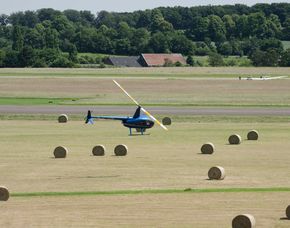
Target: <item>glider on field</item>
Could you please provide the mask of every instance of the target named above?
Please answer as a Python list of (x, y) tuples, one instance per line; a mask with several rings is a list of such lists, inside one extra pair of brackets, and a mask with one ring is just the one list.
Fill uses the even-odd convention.
[(246, 78), (239, 77), (239, 80), (270, 80), (281, 79), (289, 77), (287, 76), (281, 76), (271, 77), (267, 76), (253, 77), (250, 76)]
[[(120, 120), (124, 126), (129, 128), (129, 132), (131, 136), (132, 134), (132, 128), (137, 130), (135, 131), (137, 131), (141, 132), (142, 136), (145, 130), (153, 127), (155, 122), (159, 125), (165, 130), (169, 130), (152, 115), (141, 106), (120, 84), (114, 80), (113, 80), (116, 85), (137, 105), (138, 106), (135, 112), (135, 113), (132, 117), (112, 116), (92, 116), (90, 109), (87, 114), (85, 124), (89, 123), (93, 124), (93, 119), (105, 119), (116, 120)], [(141, 115), (141, 111), (142, 111), (147, 115)]]

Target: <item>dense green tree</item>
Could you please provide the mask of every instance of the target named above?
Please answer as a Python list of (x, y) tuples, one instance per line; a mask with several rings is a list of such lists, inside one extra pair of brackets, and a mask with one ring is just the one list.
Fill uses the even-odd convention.
[(188, 34), (191, 39), (195, 41), (204, 41), (206, 37), (210, 36), (209, 35), (208, 33), (209, 25), (209, 20), (210, 19), (199, 16), (194, 18), (193, 19), (192, 27), (189, 30)]
[(13, 27), (12, 37), (13, 41), (13, 45), (12, 46), (13, 50), (17, 51), (21, 51), (23, 47), (24, 42), (22, 30), (21, 30), (20, 26), (17, 25)]
[(131, 48), (130, 40), (127, 38), (123, 38), (125, 39), (118, 39), (116, 42), (115, 53), (121, 55), (126, 55), (130, 54)]
[(77, 56), (78, 53), (77, 50), (76, 46), (68, 41), (67, 41), (66, 45), (67, 51), (69, 54), (69, 60), (75, 63), (78, 61)]
[(232, 55), (233, 49), (231, 43), (227, 42), (226, 42), (219, 44), (217, 47), (218, 52), (223, 55), (227, 56)]
[(234, 37), (234, 36), (236, 29), (236, 25), (231, 15), (224, 15), (222, 19), (224, 23), (226, 31), (226, 36), (228, 39), (232, 37)]
[(66, 39), (71, 40), (75, 33), (75, 29), (73, 25), (64, 15), (59, 15), (61, 16), (56, 16), (52, 22), (52, 24), (51, 28), (56, 30), (58, 32), (59, 36), (60, 42)]
[(89, 52), (102, 53), (106, 54), (104, 53), (114, 54), (115, 49), (114, 45), (111, 41), (110, 38), (105, 35), (101, 33), (94, 33), (92, 39), (93, 45), (93, 49)]
[(23, 21), (25, 21), (24, 14), (23, 12), (18, 12), (16, 13), (12, 13), (9, 17), (9, 23), (10, 23), (14, 26), (18, 25), (19, 26), (24, 26)]
[(290, 49), (288, 49), (282, 53), (279, 65), (285, 67), (290, 67)]
[(290, 38), (290, 17), (288, 18), (287, 18), (284, 24), (283, 32), (282, 33), (282, 37), (284, 40), (288, 40), (289, 42)]
[(6, 54), (4, 50), (0, 49), (0, 67), (3, 67), (4, 66), (5, 54)]
[[(101, 11), (96, 16), (89, 11), (66, 10), (62, 12), (54, 9), (42, 9), (35, 11), (16, 12), (9, 15), (0, 14), (0, 49), (6, 50), (5, 58), (2, 64), (12, 66), (50, 66), (57, 58), (61, 63), (62, 57), (67, 58), (69, 62), (78, 62), (76, 52), (89, 52), (109, 54), (137, 55), (143, 52), (151, 52), (162, 53), (179, 52), (185, 54), (209, 55), (210, 51), (225, 55), (248, 55), (257, 59), (261, 56), (270, 62), (263, 61), (261, 65), (277, 65), (277, 58), (282, 65), (281, 55), (285, 55), (282, 44), (279, 40), (290, 40), (290, 3), (274, 3), (272, 4), (258, 4), (251, 7), (242, 4), (219, 6), (175, 7), (160, 7), (152, 10), (138, 11), (130, 13), (125, 12), (121, 13)], [(22, 57), (36, 54), (36, 58)], [(82, 62), (96, 62), (83, 58)], [(62, 56), (62, 52), (69, 53)], [(28, 63), (28, 58), (33, 61)]]
[(58, 56), (52, 63), (50, 66), (53, 67), (73, 67), (74, 64), (67, 58), (63, 56)]
[(251, 55), (255, 50), (259, 49), (260, 45), (259, 40), (256, 38), (252, 38), (250, 39), (246, 39), (241, 42), (241, 49), (243, 53), (243, 54), (247, 55)]
[(277, 51), (273, 49), (268, 49), (270, 50), (264, 51), (258, 50), (254, 51), (250, 57), (250, 58), (252, 61), (254, 66), (277, 66), (279, 62), (279, 57), (280, 57), (278, 52)]
[(56, 59), (61, 55), (58, 49), (46, 48), (42, 49), (38, 52), (38, 57), (39, 59), (43, 59), (45, 63), (49, 66), (53, 63), (52, 62)]
[(209, 15), (209, 36), (213, 41), (218, 42), (222, 42), (226, 40), (226, 31), (225, 26), (222, 20), (219, 16), (215, 15), (211, 15), (210, 17)]
[(37, 57), (35, 50), (30, 46), (25, 45), (21, 51), (20, 50), (18, 58), (20, 66), (25, 67), (29, 67), (33, 66)]
[(75, 35), (73, 39), (74, 43), (76, 46), (78, 51), (81, 52), (94, 52), (95, 45), (93, 39), (95, 35), (96, 37), (97, 31), (97, 30), (93, 28), (90, 28), (81, 26)]
[(273, 38), (269, 39), (264, 39), (259, 41), (259, 46), (260, 50), (265, 51), (272, 50), (276, 50), (277, 53), (281, 53), (283, 50), (283, 45), (281, 41), (277, 39)]
[(192, 56), (193, 55), (189, 55), (186, 60), (187, 64), (191, 66), (194, 66), (194, 60)]
[(149, 47), (156, 53), (168, 53), (169, 51), (169, 42), (167, 38), (163, 33), (159, 32), (154, 34), (153, 34), (149, 42)]
[(280, 38), (282, 34), (281, 35), (282, 29), (282, 27), (279, 19), (277, 15), (271, 14), (268, 19), (267, 22), (267, 32), (266, 36), (269, 37), (273, 37)]
[(136, 23), (136, 27), (139, 28), (144, 28), (149, 29), (151, 24), (151, 10), (146, 10), (144, 11), (138, 11), (139, 15), (138, 19)]
[(209, 65), (215, 67), (219, 66), (223, 66), (225, 65), (223, 60), (222, 56), (216, 53), (211, 53), (208, 58)]
[(27, 29), (24, 36), (24, 45), (27, 45), (33, 47), (35, 49), (39, 49), (44, 48), (44, 38), (42, 34), (36, 29), (35, 28), (33, 29)]
[(6, 53), (4, 61), (4, 66), (7, 67), (18, 67), (20, 66), (19, 61), (19, 57), (18, 59), (19, 53), (19, 52), (14, 50), (10, 50), (10, 49), (6, 51)]
[(64, 16), (69, 20), (72, 22), (76, 23), (81, 21), (81, 16), (80, 12), (76, 10), (69, 9), (64, 11), (63, 12)]
[(133, 36), (131, 40), (131, 50), (133, 55), (138, 55), (142, 53), (147, 52), (148, 44), (149, 44), (150, 34), (145, 28), (139, 28), (141, 29), (137, 29), (133, 32)]
[(61, 15), (61, 12), (60, 11), (49, 8), (42, 8), (44, 9), (37, 10), (37, 14), (40, 21), (40, 22), (47, 21), (53, 21), (55, 17)]
[(11, 46), (10, 41), (4, 38), (1, 38), (0, 36), (0, 50), (2, 48), (6, 48), (10, 46)]
[(242, 49), (241, 46), (241, 42), (237, 40), (230, 40), (230, 42), (229, 42), (232, 48), (232, 55), (244, 56), (242, 55), (244, 54)]
[(95, 23), (95, 17), (90, 11), (84, 10), (85, 11), (80, 11), (80, 16), (83, 24), (86, 25), (94, 25)]
[(183, 27), (182, 22), (182, 17), (179, 12), (180, 11), (175, 8), (171, 8), (170, 7), (166, 8), (163, 8), (162, 12), (163, 18), (171, 24), (172, 24), (173, 28), (176, 29), (181, 29)]
[(213, 51), (207, 46), (205, 42), (197, 42), (196, 45), (195, 54), (198, 55), (203, 56), (207, 55)]
[(244, 38), (249, 37), (250, 32), (248, 24), (248, 16), (244, 15), (233, 15), (233, 19), (236, 25), (236, 28), (234, 34), (235, 37), (240, 39)]
[(104, 25), (108, 27), (112, 27), (115, 28), (116, 26), (116, 20), (114, 16), (110, 13), (106, 11), (100, 11), (98, 14), (98, 16), (95, 21), (97, 27), (101, 27), (99, 26)]
[(45, 47), (47, 48), (58, 49), (59, 47), (59, 40), (58, 36), (59, 36), (58, 32), (56, 30), (49, 27), (45, 29), (44, 35), (44, 39)]
[(154, 32), (159, 32), (157, 31), (163, 32), (172, 31), (173, 29), (173, 28), (172, 24), (165, 20), (160, 10), (157, 9), (152, 11), (151, 22), (151, 30)]
[(253, 36), (255, 36), (259, 38), (266, 38), (267, 36), (267, 32), (268, 28), (267, 24), (267, 20), (263, 13), (259, 12), (257, 13), (253, 13), (248, 16), (248, 26), (249, 30)]
[(133, 36), (133, 32), (134, 32), (132, 28), (130, 28), (128, 24), (125, 22), (120, 22), (116, 31), (118, 35), (117, 36), (118, 39), (124, 39), (126, 38), (131, 39)]
[(194, 46), (192, 42), (184, 35), (178, 34), (174, 36), (173, 37), (170, 42), (171, 50), (173, 52), (177, 53), (181, 53), (185, 55), (190, 55), (194, 54)]

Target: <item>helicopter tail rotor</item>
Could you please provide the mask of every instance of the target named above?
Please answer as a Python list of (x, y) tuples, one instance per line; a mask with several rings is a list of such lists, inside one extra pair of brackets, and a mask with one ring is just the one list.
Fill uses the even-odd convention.
[(87, 115), (85, 119), (85, 123), (88, 124), (88, 123), (93, 124), (93, 119), (91, 115), (91, 111), (89, 109)]

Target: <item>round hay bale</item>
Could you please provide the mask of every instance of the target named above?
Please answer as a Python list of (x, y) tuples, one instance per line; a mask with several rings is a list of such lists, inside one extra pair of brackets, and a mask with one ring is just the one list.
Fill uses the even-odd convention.
[(248, 214), (241, 214), (243, 215), (239, 215), (235, 217), (232, 221), (232, 228), (251, 228), (255, 227), (256, 222), (254, 217), (252, 215)]
[(286, 215), (289, 220), (290, 218), (290, 204), (286, 209)]
[(253, 130), (252, 130), (248, 132), (247, 137), (248, 140), (258, 140), (259, 135), (258, 132), (259, 131)]
[(3, 186), (0, 186), (0, 201), (7, 201), (9, 198), (9, 192), (7, 188)]
[(172, 122), (170, 118), (168, 117), (164, 117), (162, 120), (162, 124), (165, 125), (171, 125)]
[(208, 176), (210, 180), (223, 180), (225, 177), (225, 171), (223, 167), (217, 166), (215, 167), (210, 168), (208, 172)]
[(203, 144), (201, 148), (201, 153), (204, 154), (212, 154), (214, 152), (215, 148), (213, 144), (209, 142), (204, 144)]
[(92, 149), (92, 151), (93, 155), (96, 156), (104, 156), (105, 154), (105, 150), (106, 150), (104, 146), (102, 145), (98, 145), (96, 146)]
[(122, 145), (117, 145), (114, 150), (115, 155), (118, 156), (126, 156), (128, 151), (128, 149), (126, 145), (120, 144)]
[(60, 123), (64, 123), (68, 122), (68, 116), (65, 114), (61, 114), (58, 118), (58, 122)]
[(67, 148), (60, 146), (56, 147), (54, 150), (54, 154), (55, 158), (65, 158), (68, 152)]
[(237, 145), (241, 143), (242, 139), (240, 138), (242, 137), (236, 134), (233, 135), (231, 135), (228, 140), (229, 142), (229, 144), (233, 145)]

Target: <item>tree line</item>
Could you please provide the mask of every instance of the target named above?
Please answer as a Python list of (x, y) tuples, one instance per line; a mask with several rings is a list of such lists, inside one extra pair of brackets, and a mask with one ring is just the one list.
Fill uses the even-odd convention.
[(83, 52), (123, 55), (138, 55), (142, 53), (181, 53), (186, 56), (199, 55), (209, 55), (216, 58), (232, 55), (249, 56), (254, 66), (290, 66), (290, 50), (283, 50), (282, 40), (290, 41), (290, 3), (274, 3), (272, 4), (257, 4), (251, 7), (239, 4), (234, 5), (214, 6), (182, 7), (162, 7), (151, 10), (137, 11), (130, 13), (120, 13), (101, 11), (95, 15), (89, 11), (66, 10), (62, 12), (54, 9), (42, 9), (35, 11), (16, 12), (10, 15), (0, 14), (0, 67), (71, 67), (79, 63), (100, 63), (101, 59), (85, 59), (77, 56), (78, 52)]

